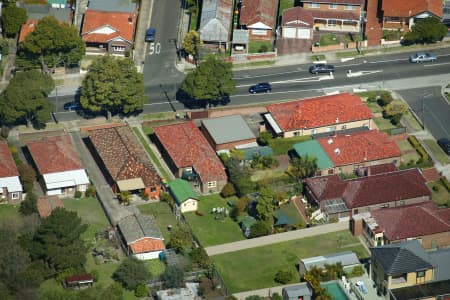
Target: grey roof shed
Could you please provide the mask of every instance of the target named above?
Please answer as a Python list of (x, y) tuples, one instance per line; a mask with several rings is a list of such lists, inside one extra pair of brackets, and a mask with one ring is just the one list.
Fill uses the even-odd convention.
[(232, 0), (203, 0), (201, 18), (200, 23), (200, 27), (199, 31), (201, 40), (206, 41), (223, 42), (227, 42), (229, 37), (230, 29), (231, 25), (232, 11)]
[(132, 0), (89, 0), (88, 8), (94, 10), (100, 11), (119, 12), (131, 12), (129, 13), (136, 11), (137, 7), (137, 2), (133, 2)]
[(244, 120), (240, 115), (231, 115), (222, 117), (202, 120), (202, 125), (208, 132), (216, 144), (222, 144), (239, 141), (251, 139), (257, 139), (247, 124)]
[(131, 215), (123, 219), (118, 223), (118, 227), (120, 230), (125, 240), (128, 245), (140, 239), (145, 237), (149, 237), (159, 239), (164, 239), (152, 216), (140, 214)]

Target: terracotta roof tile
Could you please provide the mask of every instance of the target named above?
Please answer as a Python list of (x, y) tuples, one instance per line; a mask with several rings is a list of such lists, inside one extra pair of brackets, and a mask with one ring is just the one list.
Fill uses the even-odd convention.
[(349, 11), (336, 11), (316, 10), (311, 10), (313, 9), (309, 10), (314, 19), (330, 19), (353, 20), (359, 20), (360, 16), (357, 14), (353, 12)]
[(45, 218), (49, 216), (54, 209), (58, 207), (62, 208), (64, 207), (62, 201), (55, 195), (51, 196), (49, 196), (39, 197), (37, 201), (37, 209), (39, 214), (41, 218)]
[(301, 7), (292, 7), (294, 8), (287, 9), (283, 11), (282, 18), (282, 26), (293, 27), (312, 28), (314, 23), (314, 20), (312, 15), (310, 11)]
[(330, 176), (325, 176), (309, 178), (306, 178), (305, 181), (308, 186), (317, 200), (322, 201), (341, 198), (345, 189), (347, 182), (341, 180), (338, 175), (332, 175)]
[(87, 281), (93, 281), (93, 278), (91, 274), (77, 274), (79, 275), (69, 276), (71, 277), (66, 277), (66, 279), (65, 279), (67, 283), (73, 283)]
[(424, 12), (430, 12), (438, 17), (442, 17), (443, 9), (443, 0), (407, 0), (409, 1), (401, 0), (391, 0), (387, 1), (382, 1), (383, 16), (408, 17), (414, 16)]
[(283, 131), (291, 131), (301, 129), (307, 129), (327, 126), (332, 125), (341, 124), (354, 121), (370, 119), (374, 116), (369, 109), (361, 100), (357, 95), (345, 93), (340, 94), (324, 96), (308, 99), (269, 105), (266, 107)]
[(29, 142), (27, 145), (29, 151), (37, 167), (40, 174), (45, 174), (75, 170), (84, 169), (82, 162), (78, 153), (73, 146), (71, 139), (69, 135), (64, 135), (62, 136), (48, 137), (38, 141)]
[(19, 172), (18, 171), (7, 143), (4, 141), (0, 141), (0, 178), (8, 177), (19, 176)]
[(165, 246), (163, 240), (150, 238), (143, 238), (131, 244), (130, 245), (130, 249), (131, 248), (134, 254), (151, 252), (156, 251), (161, 251), (165, 249)]
[(147, 187), (160, 185), (161, 183), (159, 176), (146, 153), (131, 130), (128, 126), (115, 127), (93, 130), (89, 132), (89, 138), (106, 167), (112, 178), (116, 181), (137, 178), (141, 178)]
[[(123, 38), (131, 44), (133, 43), (137, 17), (136, 13), (110, 12), (92, 10), (88, 9), (85, 14), (82, 30), (82, 37), (84, 41), (88, 42), (105, 43), (119, 37)], [(103, 33), (105, 34), (95, 32), (106, 27), (110, 29), (111, 33)]]
[(327, 3), (344, 4), (364, 5), (364, 0), (303, 0), (300, 2), (307, 3), (313, 2), (316, 3)]
[(200, 131), (193, 122), (185, 122), (177, 124), (157, 127), (153, 128), (155, 134), (178, 168), (193, 167), (200, 177), (202, 182), (213, 181), (226, 180), (227, 177), (223, 165), (210, 145)]
[(395, 164), (391, 163), (386, 164), (376, 165), (375, 165), (367, 167), (369, 175), (376, 175), (390, 172), (397, 171), (398, 169)]
[(399, 157), (401, 152), (395, 141), (390, 138), (387, 134), (376, 130), (371, 130), (354, 133), (350, 135), (339, 135), (332, 137), (321, 138), (317, 139), (324, 150), (333, 162), (335, 166), (341, 166), (385, 159)]
[(39, 20), (34, 20), (28, 19), (21, 27), (19, 38), (19, 43), (24, 41), (27, 35), (35, 30)]
[(273, 29), (275, 24), (275, 15), (277, 11), (277, 0), (243, 0), (239, 18), (240, 24), (249, 26), (258, 22), (261, 22), (266, 25)]

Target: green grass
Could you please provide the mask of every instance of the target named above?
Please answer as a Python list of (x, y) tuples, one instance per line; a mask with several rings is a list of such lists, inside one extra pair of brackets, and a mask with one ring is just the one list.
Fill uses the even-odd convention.
[(408, 111), (402, 115), (402, 120), (408, 124), (408, 127), (414, 131), (421, 131), (422, 129), (421, 125), (419, 123), (415, 117), (414, 117), (410, 111)]
[(266, 170), (258, 170), (254, 172), (251, 176), (251, 180), (255, 182), (264, 179), (271, 178), (280, 177), (285, 175), (285, 170), (281, 170), (279, 169), (273, 170), (270, 169)]
[(282, 138), (272, 139), (269, 141), (269, 145), (272, 149), (275, 155), (288, 154), (288, 151), (293, 149), (293, 145), (297, 143), (309, 140), (313, 139), (312, 138), (311, 136), (298, 136), (300, 137)]
[(248, 52), (251, 53), (270, 52), (272, 51), (272, 43), (267, 41), (250, 41), (249, 44)]
[(337, 35), (331, 34), (323, 34), (321, 35), (320, 36), (320, 46), (324, 46), (335, 45), (340, 43), (336, 36)]
[(442, 164), (448, 164), (450, 163), (450, 159), (447, 155), (442, 149), (436, 142), (435, 140), (429, 139), (425, 139), (424, 142), (428, 149), (433, 153), (433, 157), (439, 162)]
[(22, 216), (19, 212), (19, 205), (14, 206), (6, 204), (2, 204), (1, 206), (0, 204), (0, 221), (3, 223), (15, 223), (18, 225), (22, 225), (24, 220)]
[(198, 211), (204, 215), (199, 216), (193, 212), (187, 213), (184, 215), (190, 226), (194, 234), (199, 240), (203, 247), (215, 245), (237, 241), (245, 239), (244, 235), (242, 233), (238, 224), (229, 217), (224, 217), (223, 219), (215, 220), (215, 215), (211, 212), (214, 207), (225, 207), (230, 209), (226, 202), (229, 200), (236, 201), (236, 197), (224, 199), (218, 194), (205, 196), (201, 197), (200, 198)]
[(109, 222), (100, 204), (96, 198), (82, 198), (78, 199), (64, 199), (62, 200), (64, 207), (68, 210), (77, 212), (79, 216), (80, 216), (84, 223), (94, 226), (99, 229), (105, 229), (110, 226)]
[(380, 131), (388, 129), (392, 129), (397, 127), (395, 126), (391, 123), (389, 119), (386, 119), (382, 117), (378, 117), (373, 119), (377, 126)]
[[(441, 183), (440, 181), (435, 181), (437, 182), (431, 182), (427, 183), (427, 185), (430, 189), (432, 193), (432, 198), (435, 203), (440, 206), (444, 206), (445, 205), (450, 207), (450, 194), (446, 189)], [(439, 190), (437, 191), (433, 190), (433, 188), (431, 188), (435, 185), (439, 186)]]
[(167, 228), (169, 224), (170, 225), (175, 226), (178, 222), (175, 217), (168, 203), (161, 201), (162, 202), (157, 202), (140, 205), (138, 207), (141, 213), (146, 214), (153, 215), (160, 230), (167, 244), (170, 238), (170, 234)]
[(152, 277), (157, 276), (159, 276), (163, 274), (165, 270), (165, 264), (161, 261), (158, 259), (151, 259), (153, 260), (148, 260), (144, 261), (146, 265), (149, 270)]
[(141, 114), (139, 115), (139, 119), (144, 120), (162, 120), (175, 119), (176, 115), (176, 113), (172, 112), (158, 112), (160, 113)]
[(384, 110), (383, 109), (377, 102), (371, 102), (367, 101), (366, 104), (368, 107), (372, 112), (373, 113), (380, 113)]
[(414, 149), (408, 140), (400, 140), (402, 141), (397, 141), (396, 143), (399, 148), (400, 148), (401, 152), (404, 152), (410, 150), (414, 150)]
[(313, 55), (310, 57), (312, 62), (317, 61), (321, 61), (326, 59), (326, 56), (323, 54), (315, 54), (317, 55)]
[[(338, 252), (347, 251), (354, 251), (360, 258), (369, 256), (365, 249), (360, 243), (358, 239), (354, 237), (347, 231), (343, 231), (338, 233), (332, 233), (265, 246), (238, 251), (214, 256), (211, 257), (227, 286), (232, 292), (236, 292), (259, 289), (279, 285), (274, 281), (274, 277), (277, 271), (285, 269), (290, 269), (295, 275), (291, 283), (299, 281), (298, 273), (296, 265), (299, 263), (299, 259)], [(342, 247), (338, 247), (337, 236), (342, 236)]]
[(280, 8), (279, 12), (279, 16), (281, 16), (284, 10), (290, 8), (294, 7), (294, 0), (280, 0), (279, 8)]

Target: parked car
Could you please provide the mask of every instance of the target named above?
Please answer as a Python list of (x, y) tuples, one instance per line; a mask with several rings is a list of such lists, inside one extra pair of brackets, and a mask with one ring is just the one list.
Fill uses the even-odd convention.
[(248, 92), (253, 94), (266, 92), (267, 93), (271, 92), (272, 89), (270, 84), (267, 82), (263, 82), (265, 83), (259, 83), (250, 87)]
[(328, 73), (326, 74), (333, 73), (334, 73), (335, 69), (334, 65), (324, 64), (315, 64), (311, 66), (310, 65), (309, 71), (311, 74)]
[(80, 110), (81, 108), (81, 106), (79, 102), (69, 102), (64, 104), (64, 109), (68, 111), (73, 111)]
[(156, 33), (156, 29), (152, 28), (148, 28), (145, 35), (145, 42), (154, 42)]
[(426, 62), (433, 62), (438, 58), (433, 53), (423, 52), (419, 52), (410, 56), (409, 61), (413, 63)]
[(447, 155), (450, 155), (450, 140), (446, 138), (442, 138), (437, 141), (438, 144), (443, 150)]

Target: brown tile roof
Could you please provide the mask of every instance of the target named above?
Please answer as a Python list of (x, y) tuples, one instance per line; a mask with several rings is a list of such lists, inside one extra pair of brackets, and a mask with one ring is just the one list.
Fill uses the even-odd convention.
[(371, 216), (375, 221), (379, 228), (390, 241), (424, 236), (444, 232), (450, 231), (450, 220), (442, 219), (439, 215), (441, 211), (446, 213), (450, 212), (450, 208), (439, 209), (435, 203), (431, 201), (424, 203), (393, 208), (385, 208), (371, 212)]
[(21, 27), (19, 38), (19, 43), (24, 41), (27, 35), (35, 30), (39, 20), (34, 20), (28, 19)]
[(146, 153), (131, 130), (128, 126), (118, 126), (118, 127), (99, 129), (93, 130), (89, 132), (89, 138), (102, 160), (113, 180), (117, 181), (138, 178), (142, 179), (146, 187), (157, 186), (161, 184), (160, 178), (158, 174)]
[(410, 199), (423, 196), (427, 196), (431, 197), (431, 193), (425, 183), (425, 180), (418, 169), (405, 170), (386, 173), (349, 180), (342, 180), (337, 175), (309, 178), (304, 181), (308, 187), (316, 197), (319, 202), (339, 198), (343, 199), (348, 208), (355, 208), (386, 203), (390, 202)]
[(397, 145), (386, 133), (375, 130), (367, 131), (357, 132), (350, 135), (339, 135), (331, 137), (319, 138), (317, 140), (336, 167), (337, 166), (341, 166), (385, 159), (399, 157), (402, 153)]
[(375, 165), (367, 167), (368, 171), (368, 174), (372, 175), (376, 175), (390, 172), (397, 171), (398, 169), (395, 164), (391, 163), (387, 163), (389, 164), (385, 164)]
[(91, 274), (87, 274), (87, 273), (85, 274), (80, 274), (68, 277), (65, 279), (67, 283), (73, 283), (89, 281), (93, 281), (93, 278)]
[(390, 0), (386, 1), (382, 1), (383, 16), (405, 17), (409, 17), (414, 16), (426, 11), (431, 13), (439, 17), (442, 17), (443, 9), (443, 1), (441, 0)]
[(157, 127), (153, 128), (155, 134), (178, 168), (193, 167), (199, 176), (202, 182), (224, 180), (227, 178), (223, 165), (210, 145), (200, 131), (193, 122), (186, 122), (177, 124)]
[(283, 131), (291, 131), (301, 129), (309, 129), (346, 123), (361, 120), (371, 119), (373, 115), (369, 109), (361, 100), (357, 95), (346, 93), (324, 96), (308, 99), (269, 105), (266, 107)]
[(19, 176), (19, 174), (11, 153), (9, 148), (7, 142), (3, 141), (0, 141), (0, 178), (9, 177)]
[(273, 29), (275, 24), (275, 15), (277, 11), (277, 0), (243, 0), (239, 18), (240, 24), (249, 26), (258, 22), (261, 22), (266, 25)]
[(349, 11), (336, 11), (316, 10), (310, 9), (309, 11), (315, 20), (316, 19), (330, 19), (351, 20), (359, 20), (359, 15), (353, 12)]
[(62, 208), (64, 207), (62, 201), (55, 195), (51, 195), (53, 196), (49, 196), (39, 197), (37, 201), (37, 209), (39, 214), (41, 218), (45, 218), (49, 216), (54, 209), (58, 207)]
[(314, 23), (314, 20), (312, 15), (309, 10), (307, 10), (301, 7), (292, 7), (294, 8), (287, 9), (283, 11), (282, 18), (282, 26), (287, 27), (312, 28)]
[[(134, 39), (134, 33), (136, 25), (136, 20), (137, 16), (136, 13), (115, 12), (97, 11), (88, 9), (85, 14), (82, 30), (82, 37), (85, 42), (106, 43), (112, 40), (120, 37), (132, 44)], [(113, 33), (108, 34), (93, 33), (95, 31), (104, 27), (108, 27)]]
[(82, 162), (78, 153), (73, 146), (71, 139), (69, 135), (64, 135), (62, 136), (48, 137), (38, 141), (29, 142), (27, 145), (29, 151), (41, 175), (45, 174), (75, 170), (84, 169)]
[(301, 0), (301, 2), (306, 3), (314, 2), (315, 3), (327, 3), (344, 4), (363, 5), (365, 0)]
[(144, 253), (156, 251), (161, 251), (165, 249), (165, 246), (163, 240), (150, 238), (143, 238), (131, 244), (130, 247), (132, 250), (134, 254)]

